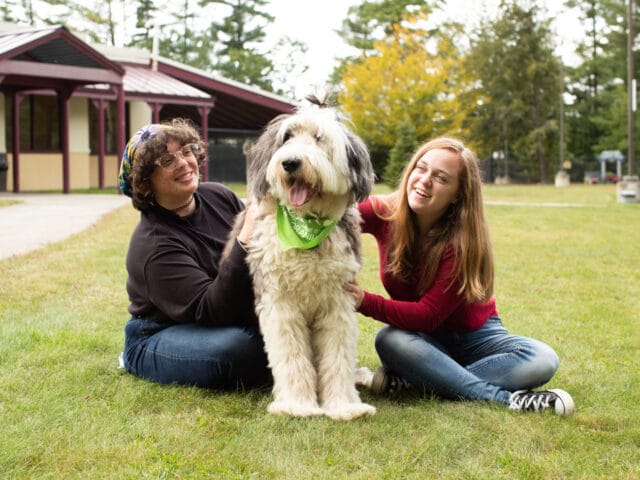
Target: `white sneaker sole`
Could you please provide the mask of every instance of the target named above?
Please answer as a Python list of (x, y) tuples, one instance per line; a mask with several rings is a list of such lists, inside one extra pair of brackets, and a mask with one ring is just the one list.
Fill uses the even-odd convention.
[(555, 402), (555, 414), (562, 416), (568, 416), (572, 415), (575, 411), (575, 405), (571, 395), (567, 392), (561, 389), (553, 389), (548, 390), (558, 396)]
[(389, 380), (384, 367), (379, 367), (373, 372), (373, 376), (371, 380), (371, 385), (370, 389), (373, 394), (378, 395), (385, 393), (389, 387)]

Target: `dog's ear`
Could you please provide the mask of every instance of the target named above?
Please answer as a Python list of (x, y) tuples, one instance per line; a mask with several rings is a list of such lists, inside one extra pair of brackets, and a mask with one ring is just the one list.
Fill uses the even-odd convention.
[(343, 126), (347, 137), (347, 155), (353, 188), (354, 201), (361, 202), (365, 200), (370, 194), (374, 184), (374, 174), (372, 165), (367, 147), (362, 140), (345, 126)]
[(263, 200), (268, 191), (269, 186), (266, 180), (266, 172), (270, 159), (280, 145), (280, 140), (278, 134), (283, 121), (291, 115), (284, 114), (276, 117), (267, 125), (255, 144), (251, 148), (247, 156), (248, 162), (247, 179), (250, 195), (259, 200)]

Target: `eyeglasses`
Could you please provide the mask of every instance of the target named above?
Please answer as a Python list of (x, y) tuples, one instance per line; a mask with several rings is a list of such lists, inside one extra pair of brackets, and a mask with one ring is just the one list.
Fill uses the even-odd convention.
[(201, 152), (201, 148), (197, 143), (187, 144), (178, 151), (174, 153), (167, 152), (161, 155), (154, 163), (166, 169), (171, 168), (176, 168), (178, 158), (185, 159), (191, 157), (195, 157)]

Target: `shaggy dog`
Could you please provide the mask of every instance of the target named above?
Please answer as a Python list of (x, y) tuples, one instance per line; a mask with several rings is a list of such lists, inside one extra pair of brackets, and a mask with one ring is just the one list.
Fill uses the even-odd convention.
[(273, 401), (268, 407), (269, 413), (299, 416), (324, 415), (339, 420), (348, 420), (377, 411), (374, 407), (361, 402), (355, 386), (354, 376), (357, 359), (357, 342), (358, 330), (353, 299), (343, 289), (344, 283), (355, 278), (360, 268), (360, 215), (353, 203), (366, 199), (373, 185), (373, 172), (368, 152), (363, 142), (340, 121), (335, 110), (326, 106), (327, 91), (308, 96), (311, 105), (292, 114), (275, 117), (249, 152), (249, 186), (253, 202), (257, 208), (253, 235), (247, 246), (247, 260), (253, 280), (257, 313), (274, 381)]

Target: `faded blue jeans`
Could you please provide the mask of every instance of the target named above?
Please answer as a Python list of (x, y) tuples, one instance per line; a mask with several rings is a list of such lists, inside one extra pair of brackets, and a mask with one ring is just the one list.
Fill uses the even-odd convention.
[(126, 370), (135, 375), (162, 384), (178, 384), (191, 385), (209, 388), (236, 388), (256, 385), (271, 381), (263, 341), (258, 327), (212, 327), (193, 324), (164, 325), (148, 320), (133, 317), (127, 323), (125, 329), (125, 344), (123, 359)]
[(474, 331), (464, 333), (444, 332), (429, 334), (401, 330), (391, 327), (385, 327), (376, 335), (375, 346), (383, 364), (392, 374), (399, 376), (413, 386), (442, 397), (456, 399), (496, 401), (508, 405), (511, 393), (517, 390), (539, 387), (550, 380), (558, 368), (559, 360), (553, 349), (542, 342), (529, 338), (509, 334), (498, 317), (491, 317), (482, 327)]

